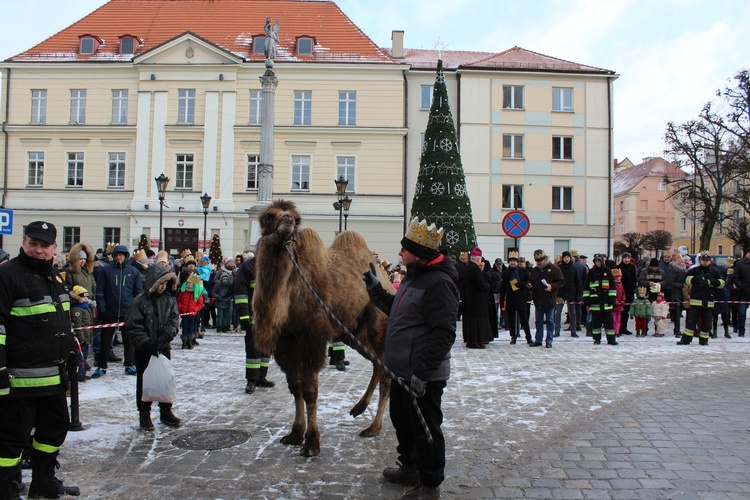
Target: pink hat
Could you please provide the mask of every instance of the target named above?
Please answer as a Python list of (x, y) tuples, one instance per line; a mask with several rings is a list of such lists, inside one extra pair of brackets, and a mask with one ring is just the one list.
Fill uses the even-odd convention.
[(480, 248), (479, 247), (475, 247), (471, 252), (471, 257), (480, 257), (482, 256), (482, 252)]

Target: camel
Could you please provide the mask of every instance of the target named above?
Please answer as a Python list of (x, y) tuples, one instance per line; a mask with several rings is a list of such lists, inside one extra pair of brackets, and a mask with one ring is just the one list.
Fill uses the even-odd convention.
[[(363, 237), (354, 231), (345, 231), (337, 235), (330, 247), (326, 248), (316, 230), (300, 227), (301, 217), (293, 201), (277, 200), (259, 214), (261, 237), (256, 247), (256, 278), (252, 304), (255, 323), (255, 345), (261, 352), (272, 354), (280, 368), (286, 375), (288, 387), (294, 397), (295, 416), (291, 431), (280, 440), (283, 444), (302, 445), (300, 454), (308, 457), (320, 454), (320, 434), (317, 421), (317, 409), (319, 373), (327, 363), (327, 344), (335, 339), (340, 339), (364, 355), (358, 346), (351, 342), (339, 326), (335, 325), (304, 283), (291, 260), (286, 245), (290, 245), (300, 269), (332, 313), (372, 352), (382, 361), (385, 349), (385, 335), (388, 318), (370, 302), (362, 277), (363, 273), (374, 260)], [(360, 432), (360, 436), (371, 437), (380, 434), (391, 382), (377, 364), (373, 363), (373, 373), (365, 393), (349, 412), (354, 417), (362, 414), (370, 402), (375, 386), (379, 385), (379, 401), (376, 415), (370, 426)], [(384, 271), (379, 268), (381, 282), (395, 294)]]

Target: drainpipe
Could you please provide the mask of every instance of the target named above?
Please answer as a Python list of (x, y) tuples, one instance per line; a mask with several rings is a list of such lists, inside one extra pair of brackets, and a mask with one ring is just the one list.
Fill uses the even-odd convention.
[(607, 239), (607, 251), (609, 256), (613, 255), (612, 248), (613, 204), (613, 188), (612, 184), (613, 180), (613, 150), (612, 145), (613, 141), (612, 132), (612, 105), (611, 86), (613, 81), (611, 77), (607, 77), (608, 122), (608, 202), (608, 216)]
[(407, 211), (408, 199), (407, 201), (408, 192), (407, 188), (408, 176), (408, 141), (409, 137), (408, 128), (408, 113), (409, 107), (407, 74), (408, 68), (402, 72), (403, 82), (404, 104), (404, 126), (407, 130), (407, 134), (403, 137), (403, 164), (404, 166), (402, 176), (402, 197), (404, 201), (403, 206), (403, 232), (405, 235), (409, 221), (409, 215)]
[[(3, 187), (2, 198), (0, 201), (0, 208), (4, 209), (8, 191), (8, 172), (9, 150), (9, 135), (6, 128), (9, 118), (9, 106), (10, 86), (11, 68), (8, 68), (6, 81), (5, 112), (5, 116), (2, 125), (2, 130), (4, 137), (4, 153), (3, 176)], [(0, 233), (0, 249), (3, 245), (3, 235)]]

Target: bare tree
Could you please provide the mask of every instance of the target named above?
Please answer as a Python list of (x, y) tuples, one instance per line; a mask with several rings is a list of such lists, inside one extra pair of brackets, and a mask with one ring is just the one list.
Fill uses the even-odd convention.
[(629, 232), (621, 235), (621, 241), (614, 243), (614, 251), (615, 255), (620, 255), (625, 252), (629, 253), (636, 259), (640, 259), (642, 252), (642, 245), (644, 236), (642, 233), (634, 232)]
[(644, 235), (642, 243), (643, 248), (654, 251), (658, 255), (660, 250), (666, 250), (671, 248), (673, 240), (672, 234), (664, 230), (654, 230)]
[[(717, 92), (719, 100), (705, 104), (697, 119), (677, 125), (672, 122), (668, 123), (665, 139), (668, 146), (668, 151), (689, 176), (676, 178), (664, 177), (670, 189), (670, 195), (677, 210), (684, 215), (701, 224), (699, 250), (708, 250), (714, 229), (723, 221), (725, 205), (739, 202), (744, 190), (737, 187), (744, 185), (748, 172), (748, 139), (747, 134), (750, 106), (750, 97), (747, 71), (736, 75), (737, 87)], [(744, 203), (750, 203), (744, 195)]]
[(744, 217), (737, 219), (731, 219), (724, 227), (724, 234), (728, 237), (741, 249), (750, 248), (750, 219)]

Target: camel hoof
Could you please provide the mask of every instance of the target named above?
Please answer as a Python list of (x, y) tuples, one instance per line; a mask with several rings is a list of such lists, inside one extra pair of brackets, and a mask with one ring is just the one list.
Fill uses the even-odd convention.
[(349, 412), (350, 415), (355, 418), (363, 413), (366, 409), (368, 405), (363, 403), (357, 403)]
[(287, 445), (301, 445), (303, 442), (303, 437), (294, 433), (291, 433), (281, 438), (280, 443)]
[(359, 434), (360, 437), (375, 437), (379, 435), (381, 430), (379, 426), (377, 427), (373, 425), (371, 425), (371, 426), (367, 428), (362, 430)]
[(319, 445), (311, 446), (304, 445), (300, 453), (300, 455), (307, 457), (313, 457), (318, 456), (320, 452), (320, 448)]

